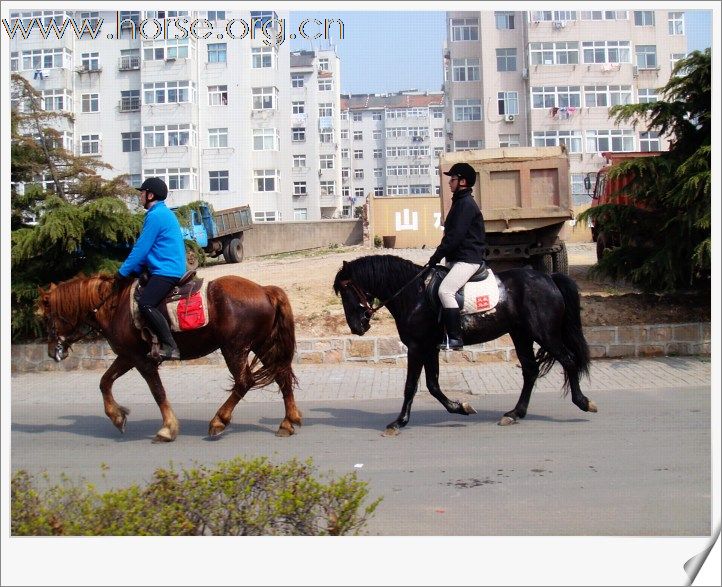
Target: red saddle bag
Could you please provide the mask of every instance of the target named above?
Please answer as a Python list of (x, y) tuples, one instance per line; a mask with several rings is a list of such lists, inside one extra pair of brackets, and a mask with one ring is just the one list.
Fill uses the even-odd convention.
[(200, 291), (188, 297), (185, 297), (179, 300), (177, 308), (178, 322), (181, 330), (191, 330), (203, 327), (206, 321)]

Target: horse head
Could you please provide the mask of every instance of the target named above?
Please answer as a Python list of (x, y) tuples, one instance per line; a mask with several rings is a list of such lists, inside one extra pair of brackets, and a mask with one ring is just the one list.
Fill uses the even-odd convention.
[(349, 270), (348, 262), (344, 261), (342, 267), (337, 274), (334, 283), (334, 290), (336, 294), (341, 296), (342, 302), (347, 323), (352, 333), (361, 336), (367, 332), (370, 328), (370, 319), (374, 312), (369, 300), (373, 300), (373, 296), (352, 279)]
[(68, 324), (53, 312), (53, 308), (55, 304), (55, 298), (57, 294), (57, 285), (53, 283), (48, 290), (38, 287), (39, 298), (36, 313), (44, 322), (48, 336), (48, 346), (47, 348), (48, 356), (57, 362), (59, 362), (67, 358), (70, 345), (68, 341)]

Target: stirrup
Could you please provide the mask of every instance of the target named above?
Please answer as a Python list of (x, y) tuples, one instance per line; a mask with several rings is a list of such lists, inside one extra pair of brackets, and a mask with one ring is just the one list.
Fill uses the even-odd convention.
[(445, 339), (447, 339), (436, 347), (440, 350), (451, 351), (463, 350), (463, 342), (461, 339), (457, 339), (451, 338), (446, 334)]

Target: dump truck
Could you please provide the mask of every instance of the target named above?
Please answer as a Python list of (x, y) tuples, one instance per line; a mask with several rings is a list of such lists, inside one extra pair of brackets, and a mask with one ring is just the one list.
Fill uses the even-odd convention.
[[(608, 172), (615, 166), (625, 161), (642, 157), (658, 156), (663, 152), (655, 151), (648, 152), (603, 152), (602, 155), (605, 159), (606, 163), (597, 173), (593, 190), (591, 194), (592, 200), (592, 207), (609, 204), (630, 205), (630, 200), (623, 190), (634, 178), (629, 174), (624, 174), (613, 179), (608, 178)], [(601, 259), (605, 251), (620, 244), (620, 234), (605, 225), (604, 216), (596, 218), (591, 227), (593, 241), (596, 243), (596, 250), (597, 260)], [(589, 174), (584, 179), (587, 192), (591, 189), (591, 178)]]
[[(227, 263), (240, 263), (243, 259), (243, 240), (245, 231), (253, 228), (251, 211), (248, 205), (213, 212), (207, 204), (200, 204), (197, 208), (192, 210), (190, 216), (190, 223), (180, 225), (184, 239), (191, 240), (198, 244), (210, 257), (214, 258), (222, 254)], [(187, 269), (192, 270), (198, 267), (198, 260), (193, 250), (187, 249)]]
[[(510, 261), (514, 265), (528, 264), (540, 271), (568, 273), (568, 257), (564, 240), (566, 223), (574, 217), (571, 205), (569, 165), (568, 155), (564, 146), (552, 147), (520, 147), (461, 151), (440, 154), (440, 172), (446, 172), (454, 163), (467, 162), (477, 171), (477, 181), (473, 188), (473, 195), (484, 216), (487, 242), (486, 258), (493, 265), (495, 261)], [(452, 195), (448, 183), (448, 177), (440, 174), (441, 215), (444, 220), (450, 208)]]

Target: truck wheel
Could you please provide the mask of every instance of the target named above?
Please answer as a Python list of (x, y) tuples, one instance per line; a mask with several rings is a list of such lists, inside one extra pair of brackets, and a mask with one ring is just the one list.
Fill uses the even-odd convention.
[(562, 241), (560, 250), (552, 255), (552, 259), (553, 271), (567, 275), (569, 270), (568, 261), (568, 257), (566, 244)]
[(596, 256), (598, 261), (602, 259), (604, 252), (610, 248), (608, 242), (607, 236), (604, 232), (600, 232), (597, 237), (596, 246)]
[(234, 238), (227, 244), (227, 251), (224, 246), (224, 257), (227, 263), (238, 263), (242, 261), (244, 256), (243, 245), (240, 239)]
[(543, 254), (535, 257), (533, 267), (538, 271), (548, 274), (552, 273), (554, 269), (553, 264), (552, 256), (549, 254)]
[(190, 249), (186, 249), (186, 271), (193, 271), (197, 270), (199, 266), (199, 262), (196, 253)]

